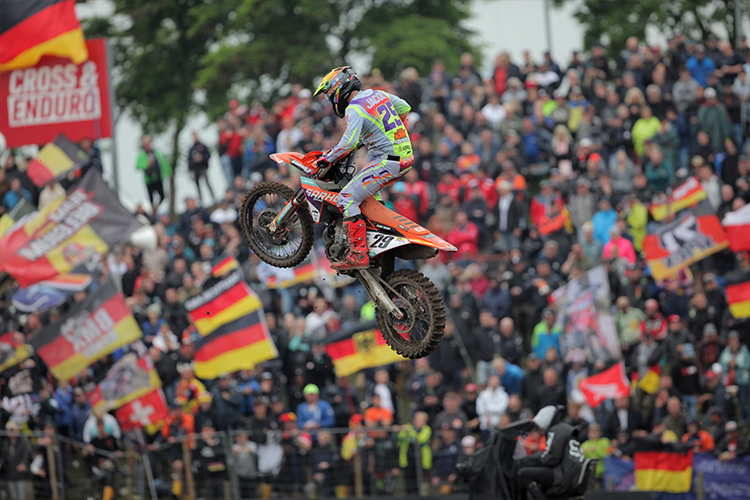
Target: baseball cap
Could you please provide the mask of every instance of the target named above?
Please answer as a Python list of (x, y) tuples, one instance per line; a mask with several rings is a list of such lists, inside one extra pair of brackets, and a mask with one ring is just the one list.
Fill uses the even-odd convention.
[(716, 326), (712, 323), (708, 323), (704, 326), (703, 331), (703, 335), (705, 336), (716, 335), (718, 332)]
[(474, 447), (476, 444), (476, 438), (473, 436), (469, 435), (462, 437), (461, 443), (462, 447)]
[(539, 358), (537, 354), (532, 352), (527, 357), (527, 362), (539, 360)]
[(737, 330), (733, 330), (728, 333), (728, 339), (739, 339), (739, 333)]
[(465, 385), (464, 391), (468, 393), (473, 393), (477, 392), (478, 388), (476, 384), (472, 383), (469, 383)]
[(291, 422), (296, 422), (297, 419), (295, 413), (291, 412), (286, 412), (288, 413), (283, 413), (280, 417), (280, 419), (282, 423)]
[(680, 321), (681, 320), (680, 316), (676, 314), (671, 314), (668, 319), (670, 323), (675, 323)]
[(582, 147), (591, 147), (593, 146), (593, 142), (590, 138), (586, 137), (585, 137), (579, 142), (579, 146)]
[(711, 282), (715, 282), (716, 281), (716, 277), (714, 273), (710, 273), (710, 272), (703, 275), (702, 280), (705, 283)]
[(273, 379), (273, 375), (269, 372), (263, 372), (261, 376), (261, 379), (264, 380), (271, 380)]
[(602, 160), (601, 155), (598, 153), (592, 153), (589, 157), (589, 161), (597, 161), (597, 162)]
[(319, 394), (319, 389), (317, 385), (313, 384), (309, 384), (304, 387), (303, 392), (304, 395), (315, 394)]
[(704, 98), (707, 99), (716, 98), (716, 90), (710, 87), (704, 91)]
[(716, 414), (723, 415), (723, 411), (721, 407), (719, 406), (712, 406), (709, 411), (709, 414)]
[(732, 432), (736, 431), (738, 427), (736, 421), (728, 421), (725, 425), (725, 431), (728, 432)]

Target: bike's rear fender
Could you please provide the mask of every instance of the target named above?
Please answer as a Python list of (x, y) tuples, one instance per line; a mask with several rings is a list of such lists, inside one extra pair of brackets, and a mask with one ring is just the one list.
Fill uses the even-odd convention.
[(411, 243), (434, 248), (442, 251), (453, 252), (458, 251), (456, 247), (435, 235), (425, 228), (417, 224), (405, 217), (387, 208), (372, 197), (369, 197), (360, 204), (360, 209), (365, 216), (371, 221), (390, 228), (397, 232)]

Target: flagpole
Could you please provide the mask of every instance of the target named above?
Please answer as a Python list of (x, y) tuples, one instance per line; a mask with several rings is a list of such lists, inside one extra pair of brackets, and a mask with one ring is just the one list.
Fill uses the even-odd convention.
[(116, 127), (116, 123), (114, 111), (115, 91), (112, 79), (112, 69), (114, 66), (112, 45), (109, 38), (106, 38), (106, 49), (108, 72), (109, 91), (110, 97), (109, 101), (111, 126), (111, 143), (112, 165), (112, 171), (114, 186), (114, 190), (118, 200), (120, 196), (119, 187), (120, 189), (118, 162), (117, 156)]
[(153, 500), (158, 500), (157, 492), (156, 491), (148, 453), (146, 449), (145, 440), (143, 433), (142, 428), (137, 428), (135, 431), (141, 450), (141, 455), (148, 485), (149, 487), (151, 498)]

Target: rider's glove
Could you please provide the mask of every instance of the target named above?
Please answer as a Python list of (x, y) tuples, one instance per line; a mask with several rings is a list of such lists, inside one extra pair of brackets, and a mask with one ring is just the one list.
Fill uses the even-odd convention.
[(325, 155), (322, 155), (321, 157), (316, 160), (315, 164), (318, 170), (322, 170), (328, 167), (329, 166), (329, 162), (325, 159)]

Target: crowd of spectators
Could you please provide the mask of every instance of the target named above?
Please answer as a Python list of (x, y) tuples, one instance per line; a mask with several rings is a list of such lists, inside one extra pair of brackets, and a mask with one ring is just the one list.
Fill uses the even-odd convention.
[[(723, 288), (723, 275), (736, 268), (750, 269), (749, 255), (720, 251), (661, 283), (651, 278), (642, 256), (644, 236), (655, 223), (647, 208), (688, 176), (697, 176), (713, 209), (721, 216), (750, 202), (748, 120), (750, 49), (710, 37), (700, 44), (677, 34), (662, 48), (631, 38), (620, 56), (610, 58), (598, 44), (586, 55), (575, 53), (566, 68), (546, 54), (536, 62), (528, 52), (518, 66), (503, 52), (484, 76), (468, 53), (461, 56), (459, 71), (453, 76), (436, 60), (428, 76), (407, 67), (396, 82), (387, 82), (377, 70), (362, 76), (363, 88), (379, 88), (399, 95), (413, 106), (407, 123), (416, 158), (413, 169), (383, 193), (385, 204), (454, 244), (459, 252), (437, 256), (419, 267), (444, 294), (448, 320), (443, 341), (431, 357), (364, 372), (350, 380), (338, 377), (325, 348), (327, 335), (372, 318), (372, 306), (359, 284), (333, 289), (312, 281), (281, 290), (267, 289), (264, 277), (273, 272), (247, 249), (236, 221), (243, 196), (258, 181), (273, 180), (299, 187), (298, 172), (268, 159), (273, 151), (328, 151), (344, 131), (327, 102), (298, 85), (271, 106), (233, 101), (219, 122), (220, 138), (214, 150), (195, 135), (188, 162), (196, 183), (207, 182), (208, 156), (218, 154), (229, 188), (210, 205), (188, 196), (185, 211), (173, 220), (165, 211), (137, 209), (155, 225), (158, 248), (143, 250), (128, 244), (93, 264), (102, 280), (113, 276), (143, 331), (142, 347), (154, 361), (171, 409), (168, 420), (145, 438), (158, 476), (183, 477), (181, 438), (188, 435), (202, 496), (214, 497), (226, 476), (226, 451), (215, 433), (231, 430), (231, 449), (243, 496), (266, 487), (289, 495), (312, 488), (327, 496), (353, 484), (356, 464), (363, 466), (366, 492), (388, 494), (400, 483), (410, 495), (419, 491), (419, 480), (441, 494), (461, 489), (455, 463), (481, 446), (490, 433), (553, 403), (566, 406), (588, 457), (632, 457), (634, 436), (684, 442), (726, 460), (747, 453), (750, 321), (731, 316)], [(198, 334), (188, 319), (183, 302), (199, 292), (214, 262), (227, 255), (236, 256), (261, 300), (279, 359), (211, 381), (196, 379), (191, 363)], [(41, 381), (31, 394), (3, 398), (3, 420), (11, 438), (0, 438), (1, 479), (13, 484), (39, 477), (45, 468), (31, 467), (39, 449), (15, 444), (20, 431), (51, 429), (82, 444), (77, 457), (87, 449), (122, 450), (117, 420), (92, 413), (86, 392), (121, 353), (100, 360), (68, 384), (54, 382), (37, 356), (22, 365)], [(609, 368), (563, 352), (550, 294), (577, 275), (603, 264), (609, 276), (613, 314), (628, 375), (638, 379), (657, 366), (661, 382), (653, 395), (638, 389), (630, 396), (590, 409), (577, 386), (582, 378)], [(10, 156), (0, 174), (2, 208), (11, 210), (21, 196), (38, 202), (40, 196)], [(158, 185), (172, 170), (145, 137), (139, 161), (151, 196), (165, 197)], [(5, 330), (28, 336), (66, 311), (65, 305), (43, 314), (12, 314), (12, 307), (3, 308)], [(520, 442), (519, 454), (545, 449), (544, 435), (534, 431)], [(15, 286), (5, 286), (6, 305)]]

